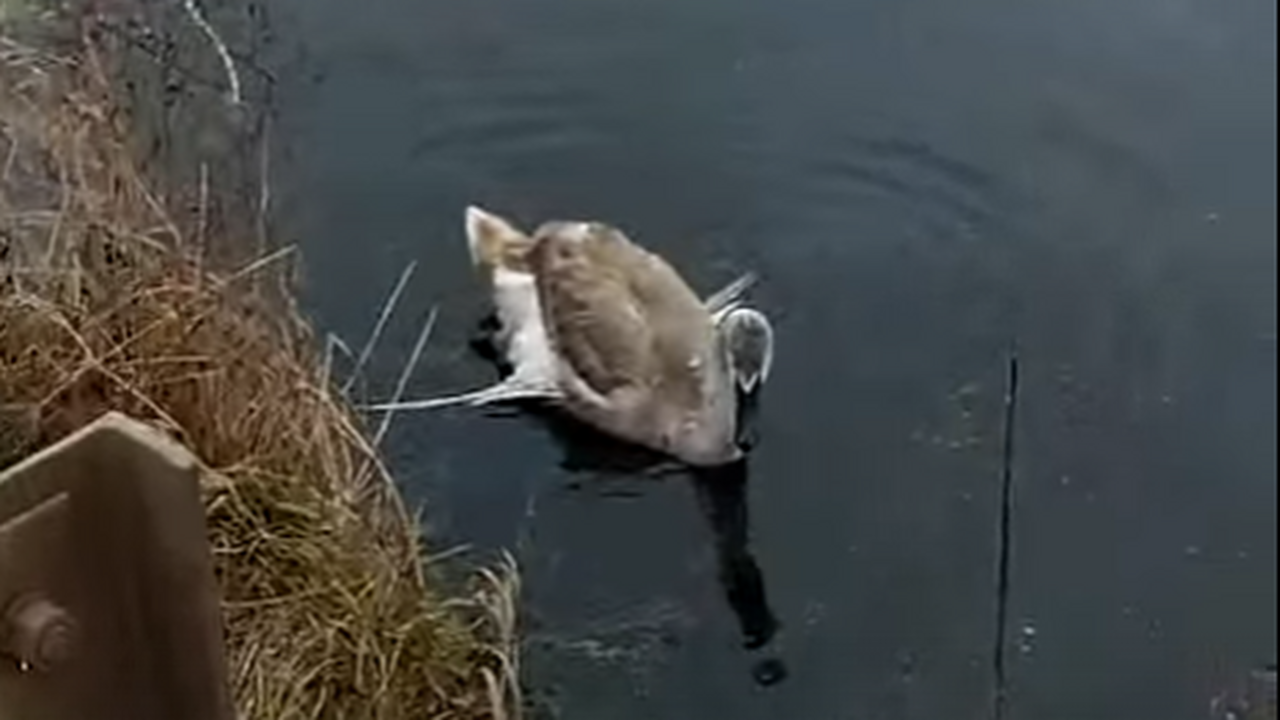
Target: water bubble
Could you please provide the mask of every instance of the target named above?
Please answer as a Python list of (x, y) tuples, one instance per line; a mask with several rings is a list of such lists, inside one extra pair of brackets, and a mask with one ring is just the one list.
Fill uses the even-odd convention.
[(754, 681), (761, 687), (770, 687), (776, 685), (786, 679), (789, 673), (783, 661), (777, 658), (767, 658), (756, 663), (752, 668), (751, 673)]
[(1017, 644), (1019, 652), (1024, 655), (1029, 655), (1033, 653), (1035, 649), (1035, 641), (1038, 635), (1038, 629), (1032, 620), (1024, 620), (1020, 629), (1020, 636)]

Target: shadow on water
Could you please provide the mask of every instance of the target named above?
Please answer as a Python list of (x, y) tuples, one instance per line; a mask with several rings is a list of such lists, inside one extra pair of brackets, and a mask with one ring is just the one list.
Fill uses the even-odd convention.
[[(678, 476), (687, 479), (692, 486), (700, 513), (713, 535), (719, 582), (726, 602), (736, 617), (744, 648), (753, 651), (765, 649), (775, 637), (782, 626), (769, 604), (764, 575), (750, 548), (750, 523), (749, 502), (750, 456), (729, 465), (709, 468), (692, 468), (677, 464), (656, 452), (616, 440), (543, 405), (528, 403), (515, 407), (492, 410), (502, 414), (517, 412), (533, 417), (546, 430), (562, 453), (560, 468), (580, 478), (571, 484), (572, 489), (596, 492), (606, 496), (640, 496), (644, 489), (638, 484)], [(482, 319), (470, 346), (478, 355), (495, 365), (501, 377), (511, 372), (493, 348), (491, 333), (496, 329), (496, 319), (491, 315)], [(756, 431), (757, 397), (739, 397), (740, 442), (749, 450), (759, 440)], [(753, 681), (762, 686), (777, 685), (789, 675), (784, 662), (771, 654), (752, 665)]]

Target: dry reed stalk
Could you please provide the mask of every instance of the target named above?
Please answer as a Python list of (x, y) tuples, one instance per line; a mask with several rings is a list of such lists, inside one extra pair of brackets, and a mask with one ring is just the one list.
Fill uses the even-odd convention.
[(204, 244), (236, 241), (214, 237), (203, 207), (190, 243), (149, 187), (128, 149), (129, 119), (119, 110), (89, 41), (69, 57), (53, 58), (7, 39), (0, 42), (0, 464), (56, 440), (110, 408), (147, 420), (188, 445), (202, 459), (208, 526), (224, 601), (224, 619), (237, 707), (244, 718), (516, 718), (520, 712), (515, 636), (517, 575), (508, 557), (498, 569), (482, 571), (461, 595), (443, 592), (427, 565), (418, 523), (405, 509), (369, 435), (328, 373), (330, 368), (303, 319), (252, 292), (253, 278), (274, 272), (283, 252), (212, 273), (198, 251)]

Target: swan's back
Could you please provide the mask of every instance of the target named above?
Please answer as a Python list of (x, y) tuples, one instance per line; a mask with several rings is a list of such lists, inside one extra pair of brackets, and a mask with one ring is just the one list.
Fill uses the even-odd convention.
[(588, 419), (612, 434), (659, 449), (691, 462), (708, 465), (737, 455), (733, 439), (734, 393), (722, 365), (711, 316), (704, 304), (668, 263), (630, 241), (619, 231), (599, 223), (555, 222), (540, 227), (528, 257), (531, 271), (538, 283), (539, 297), (551, 344), (566, 365), (597, 393), (606, 394), (618, 388), (627, 388), (632, 402), (610, 415), (591, 412)]

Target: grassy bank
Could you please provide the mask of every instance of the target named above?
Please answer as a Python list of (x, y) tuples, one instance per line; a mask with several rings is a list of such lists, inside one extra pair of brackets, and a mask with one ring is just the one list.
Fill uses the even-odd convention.
[(262, 239), (236, 236), (236, 223), (219, 222), (216, 181), (159, 193), (160, 180), (137, 160), (136, 110), (119, 101), (112, 52), (78, 21), (75, 34), (56, 45), (15, 41), (0, 23), (0, 467), (64, 436), (110, 408), (150, 422), (192, 448), (202, 462), (208, 526), (223, 596), (224, 620), (237, 706), (245, 718), (484, 718), (517, 716), (513, 568), (475, 573), (471, 586), (445, 588), (428, 559), (416, 520), (407, 512), (367, 430), (335, 386), (307, 324), (293, 309), (285, 279), (289, 249), (252, 256)]

